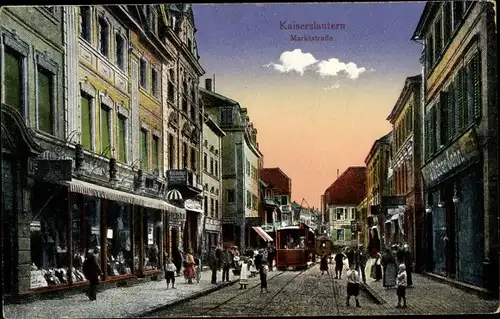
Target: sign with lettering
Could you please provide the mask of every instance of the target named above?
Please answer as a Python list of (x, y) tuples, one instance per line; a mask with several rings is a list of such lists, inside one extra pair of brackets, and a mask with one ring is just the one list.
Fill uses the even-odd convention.
[(187, 171), (185, 170), (168, 170), (167, 173), (168, 184), (169, 186), (178, 185), (187, 185)]
[(422, 175), (426, 186), (429, 187), (435, 184), (444, 178), (453, 171), (469, 163), (479, 156), (480, 153), (477, 145), (477, 141), (474, 129), (471, 129), (466, 133), (457, 141), (447, 148), (444, 152), (440, 154), (432, 161), (422, 168)]
[(37, 160), (36, 167), (35, 178), (38, 180), (42, 180), (48, 182), (67, 181), (71, 181), (72, 169), (72, 160), (45, 160)]

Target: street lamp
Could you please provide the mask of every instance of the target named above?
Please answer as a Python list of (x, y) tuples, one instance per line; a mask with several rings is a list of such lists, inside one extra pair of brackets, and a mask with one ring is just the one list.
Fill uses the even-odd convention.
[(439, 203), (438, 201), (438, 206), (439, 208), (443, 208), (445, 205), (445, 203), (441, 201)]
[(452, 200), (454, 204), (458, 204), (460, 200), (460, 199), (458, 195), (458, 194), (456, 187), (454, 191), (454, 195), (452, 199)]
[(429, 206), (428, 205), (425, 209), (425, 212), (429, 214), (430, 213), (432, 212), (432, 208)]

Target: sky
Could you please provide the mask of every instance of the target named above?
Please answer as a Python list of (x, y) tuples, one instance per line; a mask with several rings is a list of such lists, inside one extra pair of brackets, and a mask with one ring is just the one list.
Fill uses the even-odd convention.
[[(215, 76), (215, 91), (236, 101), (248, 110), (248, 115), (258, 131), (259, 150), (264, 154), (264, 167), (279, 167), (292, 179), (292, 200), (311, 207), (320, 207), (320, 196), (337, 178), (337, 168), (341, 173), (351, 166), (365, 166), (364, 161), (374, 141), (391, 131), (391, 125), (386, 119), (393, 107), (403, 87), (406, 78), (420, 73), (419, 59), (422, 46), (410, 40), (426, 2), (396, 3), (269, 4), (193, 4), (198, 50), (201, 63), (206, 72), (199, 85), (204, 86), (204, 78)], [(299, 29), (293, 27), (308, 24)]]

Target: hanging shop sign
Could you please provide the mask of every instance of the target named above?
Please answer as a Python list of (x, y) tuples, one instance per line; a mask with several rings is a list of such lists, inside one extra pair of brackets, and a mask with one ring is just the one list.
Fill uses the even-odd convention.
[(427, 187), (434, 185), (445, 178), (451, 173), (465, 166), (478, 158), (480, 154), (474, 129), (472, 128), (467, 132), (458, 140), (447, 148), (444, 152), (440, 154), (432, 161), (422, 168), (422, 174), (424, 182)]

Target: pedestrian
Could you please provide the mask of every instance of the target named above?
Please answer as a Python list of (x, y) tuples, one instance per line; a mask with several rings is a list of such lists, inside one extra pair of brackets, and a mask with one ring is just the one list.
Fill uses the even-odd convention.
[(364, 283), (366, 283), (366, 276), (365, 271), (367, 259), (367, 255), (364, 250), (361, 244), (358, 248), (356, 256), (356, 263), (359, 265), (360, 269), (361, 277)]
[(344, 259), (346, 258), (345, 254), (341, 251), (339, 251), (335, 256), (335, 279), (341, 279), (343, 267)]
[(228, 247), (222, 252), (221, 256), (222, 272), (222, 282), (229, 282), (229, 273), (230, 267), (232, 263), (232, 255)]
[(168, 257), (166, 262), (165, 269), (165, 276), (167, 284), (167, 290), (169, 287), (170, 281), (172, 284), (172, 289), (176, 289), (175, 286), (175, 276), (177, 269), (175, 265), (170, 257)]
[(261, 285), (261, 291), (260, 291), (262, 294), (264, 289), (268, 294), (269, 292), (267, 288), (267, 276), (269, 268), (268, 265), (267, 261), (263, 261), (263, 262), (259, 270), (260, 279)]
[(408, 287), (412, 287), (413, 286), (412, 275), (412, 270), (413, 266), (411, 253), (407, 244), (406, 243), (403, 247), (403, 251), (404, 253), (403, 258), (406, 269), (407, 277), (407, 285)]
[(272, 243), (269, 243), (268, 246), (268, 251), (267, 256), (268, 266), (270, 271), (273, 271), (273, 265), (276, 253), (275, 247), (274, 247)]
[(382, 257), (383, 277), (383, 286), (387, 288), (394, 287), (396, 284), (397, 269), (396, 267), (395, 258), (389, 249), (387, 249)]
[(209, 253), (208, 261), (209, 269), (210, 267), (212, 273), (211, 282), (213, 284), (217, 284), (217, 276), (218, 264), (216, 248), (215, 246), (212, 246)]
[(99, 276), (103, 273), (97, 261), (95, 254), (91, 251), (89, 251), (83, 264), (82, 269), (85, 276), (89, 282), (89, 288), (87, 292), (88, 299), (92, 301), (96, 300), (97, 288), (99, 281)]
[[(407, 307), (406, 302), (406, 295), (407, 279), (406, 268), (403, 262), (399, 266), (399, 271), (397, 277), (397, 289), (398, 303), (396, 307), (397, 308), (405, 308)], [(401, 300), (403, 301), (403, 305), (401, 305)]]
[(346, 306), (349, 306), (350, 296), (354, 296), (356, 303), (356, 307), (360, 307), (358, 296), (359, 296), (360, 282), (360, 278), (357, 269), (356, 265), (354, 263), (350, 265), (350, 269), (347, 272), (347, 295)]
[(192, 284), (194, 279), (196, 278), (195, 262), (193, 252), (191, 248), (189, 248), (186, 254), (186, 266), (184, 271), (184, 275), (187, 280), (188, 280), (188, 284)]
[(248, 281), (248, 277), (249, 269), (248, 264), (246, 260), (246, 257), (241, 257), (241, 260), (238, 261), (240, 265), (240, 277), (239, 279), (240, 289), (247, 289)]
[(382, 278), (381, 256), (381, 254), (377, 252), (375, 260), (371, 270), (371, 278), (375, 279), (375, 281), (380, 281)]
[(349, 248), (346, 255), (347, 255), (349, 269), (354, 263), (354, 258), (355, 253), (353, 248)]
[(177, 271), (177, 276), (180, 276), (181, 268), (183, 261), (182, 253), (178, 247), (176, 247), (174, 248), (173, 257), (173, 262), (176, 267)]
[(328, 261), (327, 253), (323, 252), (320, 262), (320, 267), (321, 275), (323, 275), (325, 271), (329, 276)]
[(258, 271), (260, 271), (260, 268), (264, 261), (263, 258), (263, 251), (261, 250), (260, 249), (255, 257), (255, 266)]

